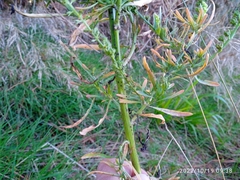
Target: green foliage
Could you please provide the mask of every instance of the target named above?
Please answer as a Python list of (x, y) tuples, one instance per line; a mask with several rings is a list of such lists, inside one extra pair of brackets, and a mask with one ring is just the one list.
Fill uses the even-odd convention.
[[(233, 13), (231, 20), (230, 18), (230, 23), (232, 27), (231, 28), (230, 30), (223, 32), (223, 35), (219, 36), (218, 41), (219, 39), (219, 43), (216, 46), (217, 50), (218, 48), (218, 53), (222, 52), (224, 48), (228, 45), (229, 41), (233, 39), (233, 38), (237, 32), (240, 26), (240, 12), (239, 10), (235, 10)], [(213, 57), (214, 59), (216, 55), (214, 55)]]
[(60, 154), (56, 154), (52, 149), (44, 150), (41, 146), (47, 142), (51, 141), (53, 144), (61, 143), (65, 139), (65, 144), (71, 141), (71, 136), (66, 136), (66, 134), (56, 129), (57, 123), (66, 121), (69, 118), (77, 118), (81, 115), (88, 104), (88, 101), (83, 99), (75, 99), (78, 95), (74, 93), (70, 94), (65, 87), (58, 85), (56, 81), (50, 81), (43, 76), (43, 88), (38, 88), (38, 80), (35, 76), (27, 82), (18, 85), (11, 89), (6, 86), (2, 87), (0, 98), (3, 100), (0, 102), (1, 110), (1, 118), (0, 127), (1, 131), (0, 146), (0, 156), (1, 163), (0, 167), (1, 177), (16, 179), (23, 178), (35, 179), (56, 178), (62, 179), (71, 177), (72, 167), (72, 165), (68, 164), (68, 159), (64, 158)]
[[(176, 11), (175, 15), (184, 27), (175, 34), (173, 34), (167, 30), (168, 25), (163, 25), (161, 14), (153, 13), (153, 23), (149, 22), (143, 15), (135, 9), (128, 8), (128, 6), (134, 6), (134, 3), (125, 4), (119, 0), (115, 2), (111, 1), (99, 1), (99, 3), (90, 7), (94, 9), (92, 13), (99, 16), (98, 8), (101, 9), (101, 14), (105, 11), (109, 13), (109, 20), (111, 39), (109, 40), (98, 30), (96, 26), (92, 29), (90, 24), (83, 17), (81, 12), (77, 12), (73, 5), (68, 1), (60, 1), (69, 11), (68, 15), (76, 16), (85, 26), (87, 30), (91, 33), (103, 52), (111, 58), (112, 62), (112, 68), (115, 73), (118, 97), (120, 102), (120, 106), (125, 134), (130, 143), (129, 146), (132, 151), (130, 154), (134, 166), (139, 172), (140, 168), (138, 161), (132, 130), (128, 129), (130, 125), (130, 120), (127, 104), (136, 103), (142, 104), (135, 112), (135, 117), (140, 116), (158, 118), (164, 123), (166, 119), (170, 119), (169, 115), (183, 117), (193, 115), (189, 112), (181, 112), (178, 110), (189, 111), (193, 111), (194, 115), (190, 118), (184, 118), (185, 122), (193, 127), (200, 124), (205, 124), (198, 119), (201, 119), (200, 113), (202, 113), (208, 128), (214, 127), (209, 125), (205, 119), (212, 116), (203, 114), (202, 106), (199, 101), (189, 101), (192, 97), (197, 96), (195, 88), (192, 84), (191, 78), (199, 74), (207, 67), (209, 59), (209, 49), (212, 43), (212, 40), (203, 48), (199, 47), (191, 53), (188, 49), (195, 43), (202, 44), (201, 39), (197, 37), (200, 36), (213, 19), (215, 11), (215, 5), (212, 0), (213, 9), (211, 15), (207, 21), (208, 6), (204, 1), (198, 3), (197, 16), (193, 16), (187, 7), (185, 17), (180, 12)], [(136, 27), (136, 22), (132, 20), (140, 16), (155, 34), (156, 36), (157, 47), (151, 50), (154, 56), (153, 62), (158, 69), (157, 70), (150, 67), (144, 56), (143, 59), (143, 66), (147, 73), (149, 81), (145, 80), (141, 86), (139, 82), (134, 82), (132, 77), (126, 76), (124, 64), (124, 59), (122, 59), (122, 53), (120, 50), (120, 41), (119, 36), (121, 13), (125, 10), (131, 18), (130, 24), (132, 28)], [(191, 84), (191, 88), (187, 90), (186, 86), (171, 88), (180, 80)], [(166, 114), (163, 116), (157, 116), (158, 112), (148, 114), (143, 112), (149, 108), (149, 107)], [(118, 101), (115, 96), (115, 90), (110, 88), (110, 83), (108, 83), (107, 92), (111, 94), (108, 98), (112, 98)], [(99, 81), (95, 86), (103, 94), (104, 90), (100, 90)], [(214, 85), (217, 83), (205, 81), (204, 83), (210, 85)], [(201, 111), (194, 108), (199, 104)], [(156, 74), (161, 72), (160, 76), (156, 78)], [(102, 9), (102, 4), (107, 8)], [(136, 44), (132, 44), (133, 50)], [(181, 93), (174, 94), (176, 91)], [(97, 22), (102, 21), (99, 18)], [(187, 35), (190, 38), (186, 39)], [(197, 82), (203, 82), (199, 80)], [(177, 111), (172, 109), (177, 109)]]

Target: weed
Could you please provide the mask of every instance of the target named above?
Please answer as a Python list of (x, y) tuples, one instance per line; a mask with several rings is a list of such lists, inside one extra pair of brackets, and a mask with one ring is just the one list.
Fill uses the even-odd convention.
[[(52, 36), (46, 35), (44, 30), (36, 30), (29, 28), (26, 35), (23, 35), (25, 30), (15, 31), (10, 30), (17, 39), (6, 38), (11, 45), (3, 46), (1, 56), (4, 60), (1, 65), (2, 74), (1, 83), (1, 120), (0, 127), (2, 136), (1, 141), (1, 177), (16, 179), (24, 178), (35, 179), (53, 178), (62, 179), (86, 179), (86, 172), (95, 169), (96, 161), (92, 159), (87, 159), (77, 163), (82, 155), (93, 151), (115, 156), (118, 148), (123, 140), (121, 126), (119, 122), (118, 105), (111, 103), (109, 110), (109, 114), (102, 126), (97, 129), (100, 133), (95, 130), (87, 137), (78, 137), (80, 130), (93, 124), (97, 124), (99, 119), (105, 114), (103, 108), (107, 105), (102, 97), (97, 97), (91, 111), (97, 112), (96, 116), (90, 113), (88, 118), (76, 129), (65, 130), (60, 127), (66, 124), (75, 122), (84, 115), (91, 103), (90, 99), (85, 98), (85, 94), (96, 94), (95, 84), (89, 85), (83, 84), (70, 70), (69, 56), (62, 49), (55, 45), (55, 40)], [(158, 107), (186, 111), (190, 109), (194, 116), (182, 118), (165, 115), (166, 122), (174, 137), (188, 157), (195, 168), (202, 168), (217, 167), (216, 156), (206, 131), (195, 97), (190, 86), (185, 90), (181, 97), (175, 96), (188, 82), (182, 79), (174, 80), (175, 85), (169, 89), (166, 94), (160, 94), (154, 101)], [(219, 94), (215, 94), (216, 90), (212, 91), (212, 87), (203, 86), (194, 81), (194, 85), (211, 130), (215, 136), (214, 140), (217, 146), (223, 166), (228, 169), (232, 168), (233, 173), (224, 173), (227, 179), (236, 177), (239, 169), (239, 153), (237, 149), (239, 145), (232, 136), (238, 137), (238, 124), (234, 122), (229, 102)], [(154, 120), (147, 122), (144, 118), (140, 117), (134, 128), (140, 130), (144, 136), (147, 131), (147, 127), (151, 127), (146, 152), (140, 152), (141, 143), (137, 141), (141, 164), (152, 173), (157, 166), (155, 173), (165, 178), (172, 177), (175, 172), (188, 166), (179, 150), (179, 146), (173, 145), (174, 141), (165, 128)], [(98, 54), (80, 51), (78, 55), (80, 62), (75, 61), (74, 65), (79, 69), (84, 79), (91, 80), (90, 76), (82, 69), (81, 62), (88, 66), (93, 78), (101, 77), (101, 69), (109, 66), (107, 62), (100, 63)], [(135, 82), (146, 80), (141, 77), (146, 74), (138, 61), (133, 61), (133, 69), (126, 70)], [(163, 76), (156, 73), (162, 88), (170, 87), (168, 82), (175, 71)], [(139, 107), (136, 103), (128, 106), (131, 110), (131, 119), (136, 114), (135, 109)], [(183, 178), (195, 179), (191, 174), (179, 174)], [(198, 76), (199, 81), (210, 75), (204, 72)], [(107, 84), (112, 78), (101, 79), (101, 86)], [(152, 61), (149, 66), (154, 73), (157, 69)], [(207, 176), (216, 178), (219, 174), (214, 174), (198, 176), (202, 177)], [(191, 56), (192, 51), (185, 49), (185, 55)], [(237, 74), (234, 79), (226, 80), (230, 82), (238, 82)], [(165, 65), (167, 70), (173, 70), (171, 66)], [(150, 95), (147, 91), (142, 95), (146, 97)], [(178, 69), (179, 75), (186, 72)], [(114, 90), (114, 83), (109, 83)], [(78, 88), (74, 84), (82, 84)], [(62, 85), (68, 83), (68, 88)], [(132, 88), (128, 85), (127, 91)], [(32, 42), (28, 41), (29, 36)], [(74, 91), (72, 87), (79, 92)]]

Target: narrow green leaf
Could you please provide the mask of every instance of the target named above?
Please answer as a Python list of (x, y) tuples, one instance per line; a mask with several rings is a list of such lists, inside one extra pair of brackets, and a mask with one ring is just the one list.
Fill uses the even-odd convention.
[(163, 99), (164, 100), (171, 99), (176, 97), (182, 94), (183, 92), (184, 94), (184, 90), (179, 90), (181, 91), (175, 92), (171, 95)]
[(146, 97), (152, 98), (153, 97), (147, 94), (142, 91), (136, 91), (138, 94), (143, 96)]
[(201, 80), (196, 77), (198, 76), (195, 76), (196, 80), (200, 83), (204, 85), (212, 86), (213, 87), (217, 87), (221, 85), (217, 82), (206, 80)]

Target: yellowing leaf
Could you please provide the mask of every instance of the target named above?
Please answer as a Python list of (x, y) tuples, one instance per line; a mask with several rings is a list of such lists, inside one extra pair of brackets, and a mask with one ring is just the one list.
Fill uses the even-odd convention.
[(179, 12), (180, 11), (176, 10), (175, 16), (181, 21), (184, 23), (186, 23), (186, 21), (185, 20)]
[(208, 16), (208, 14), (205, 14), (203, 18), (201, 20), (199, 24), (202, 25), (204, 23)]
[(146, 88), (148, 80), (145, 78), (144, 79), (142, 86), (142, 90), (144, 90)]
[(168, 62), (167, 63), (169, 62), (156, 51), (157, 50), (151, 49), (152, 54), (154, 54), (164, 62)]
[(121, 94), (117, 94), (116, 93), (117, 97), (125, 99), (127, 98), (127, 95)]
[(202, 18), (204, 13), (202, 7), (199, 9), (199, 14), (196, 21), (197, 25), (198, 23), (199, 25)]
[[(81, 135), (85, 135), (89, 132), (95, 129), (96, 128), (98, 127), (94, 125), (92, 125), (87, 128), (83, 129), (80, 133)], [(103, 118), (99, 119), (102, 120), (102, 119)]]
[(150, 80), (154, 87), (156, 85), (155, 78), (155, 77), (148, 64), (146, 60), (146, 58), (144, 55), (143, 60), (143, 65), (145, 69), (146, 70)]
[(216, 82), (207, 80), (201, 80), (196, 77), (198, 76), (195, 76), (196, 80), (200, 83), (206, 85), (214, 87), (216, 87), (220, 86), (220, 84)]
[(168, 180), (180, 180), (180, 177), (176, 177), (176, 173), (174, 176), (169, 178)]
[(88, 153), (82, 156), (81, 159), (95, 158), (100, 158), (98, 157), (104, 158), (108, 158), (110, 157), (104, 154), (95, 152), (91, 152), (89, 153)]
[[(177, 61), (176, 59), (174, 55), (173, 57), (171, 50), (167, 50), (166, 53), (166, 57), (167, 55), (168, 60), (167, 60), (156, 51), (155, 49), (151, 49), (152, 54), (156, 55), (156, 56), (162, 60), (162, 62), (165, 62), (171, 65), (175, 66), (175, 63), (173, 63)], [(154, 62), (155, 62), (157, 67), (161, 67), (161, 66), (154, 58)]]
[(157, 110), (172, 116), (181, 117), (190, 116), (193, 114), (190, 112), (184, 112), (173, 110), (162, 108), (155, 107), (149, 106), (150, 107)]
[(220, 86), (221, 85), (217, 82), (206, 80), (204, 80), (205, 85), (216, 87)]
[(208, 63), (209, 58), (209, 54), (206, 55), (206, 60), (203, 65), (202, 67), (201, 67), (191, 74), (188, 74), (188, 77), (192, 77), (198, 74), (203, 71), (206, 67)]
[[(216, 10), (215, 5), (215, 4), (213, 0), (211, 0), (211, 1), (213, 5), (211, 12), (212, 12), (212, 13), (207, 23), (200, 29), (199, 28), (198, 34), (202, 31), (207, 27), (208, 27), (214, 17), (215, 13), (215, 8)], [(207, 17), (202, 18), (204, 19), (205, 22), (205, 18)], [(200, 23), (202, 23), (201, 21)]]
[(175, 66), (175, 64), (173, 60), (172, 59), (172, 51), (170, 50), (166, 50), (166, 54), (168, 61), (168, 63), (174, 66)]
[(95, 98), (100, 97), (98, 95), (94, 95), (88, 94), (87, 93), (86, 98)]
[(214, 40), (212, 39), (207, 45), (204, 49), (203, 52), (205, 54), (212, 44)]
[(127, 140), (123, 142), (119, 149), (121, 151), (122, 155), (121, 155), (123, 159), (127, 159), (126, 158), (128, 154), (129, 146), (129, 140), (128, 142)]
[(119, 99), (119, 103), (133, 104), (140, 103), (139, 101), (135, 101), (126, 99)]
[(112, 72), (109, 72), (103, 75), (103, 78), (107, 78), (115, 74), (115, 71), (110, 71)]
[(151, 30), (149, 30), (147, 31), (142, 33), (137, 36), (146, 36), (150, 34), (151, 32)]
[(163, 99), (163, 100), (170, 99), (174, 98), (182, 94), (183, 92), (184, 94), (184, 90), (179, 90), (181, 91), (176, 92), (169, 96)]
[(191, 13), (187, 7), (186, 9), (186, 15), (189, 22), (192, 27), (194, 27), (195, 22), (194, 21), (192, 17)]
[(153, 97), (141, 91), (135, 91), (140, 95), (146, 97), (152, 98)]
[(156, 51), (162, 47), (170, 47), (170, 44), (164, 44), (162, 43), (155, 48)]

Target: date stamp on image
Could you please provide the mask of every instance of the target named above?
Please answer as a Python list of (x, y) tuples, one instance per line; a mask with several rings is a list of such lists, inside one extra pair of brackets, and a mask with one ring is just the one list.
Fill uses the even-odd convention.
[(204, 174), (215, 173), (213, 174), (218, 173), (222, 173), (231, 174), (232, 172), (232, 168), (222, 168), (224, 169), (218, 168), (182, 168), (178, 171), (181, 175), (181, 173), (188, 174), (188, 173), (190, 174), (191, 173)]

